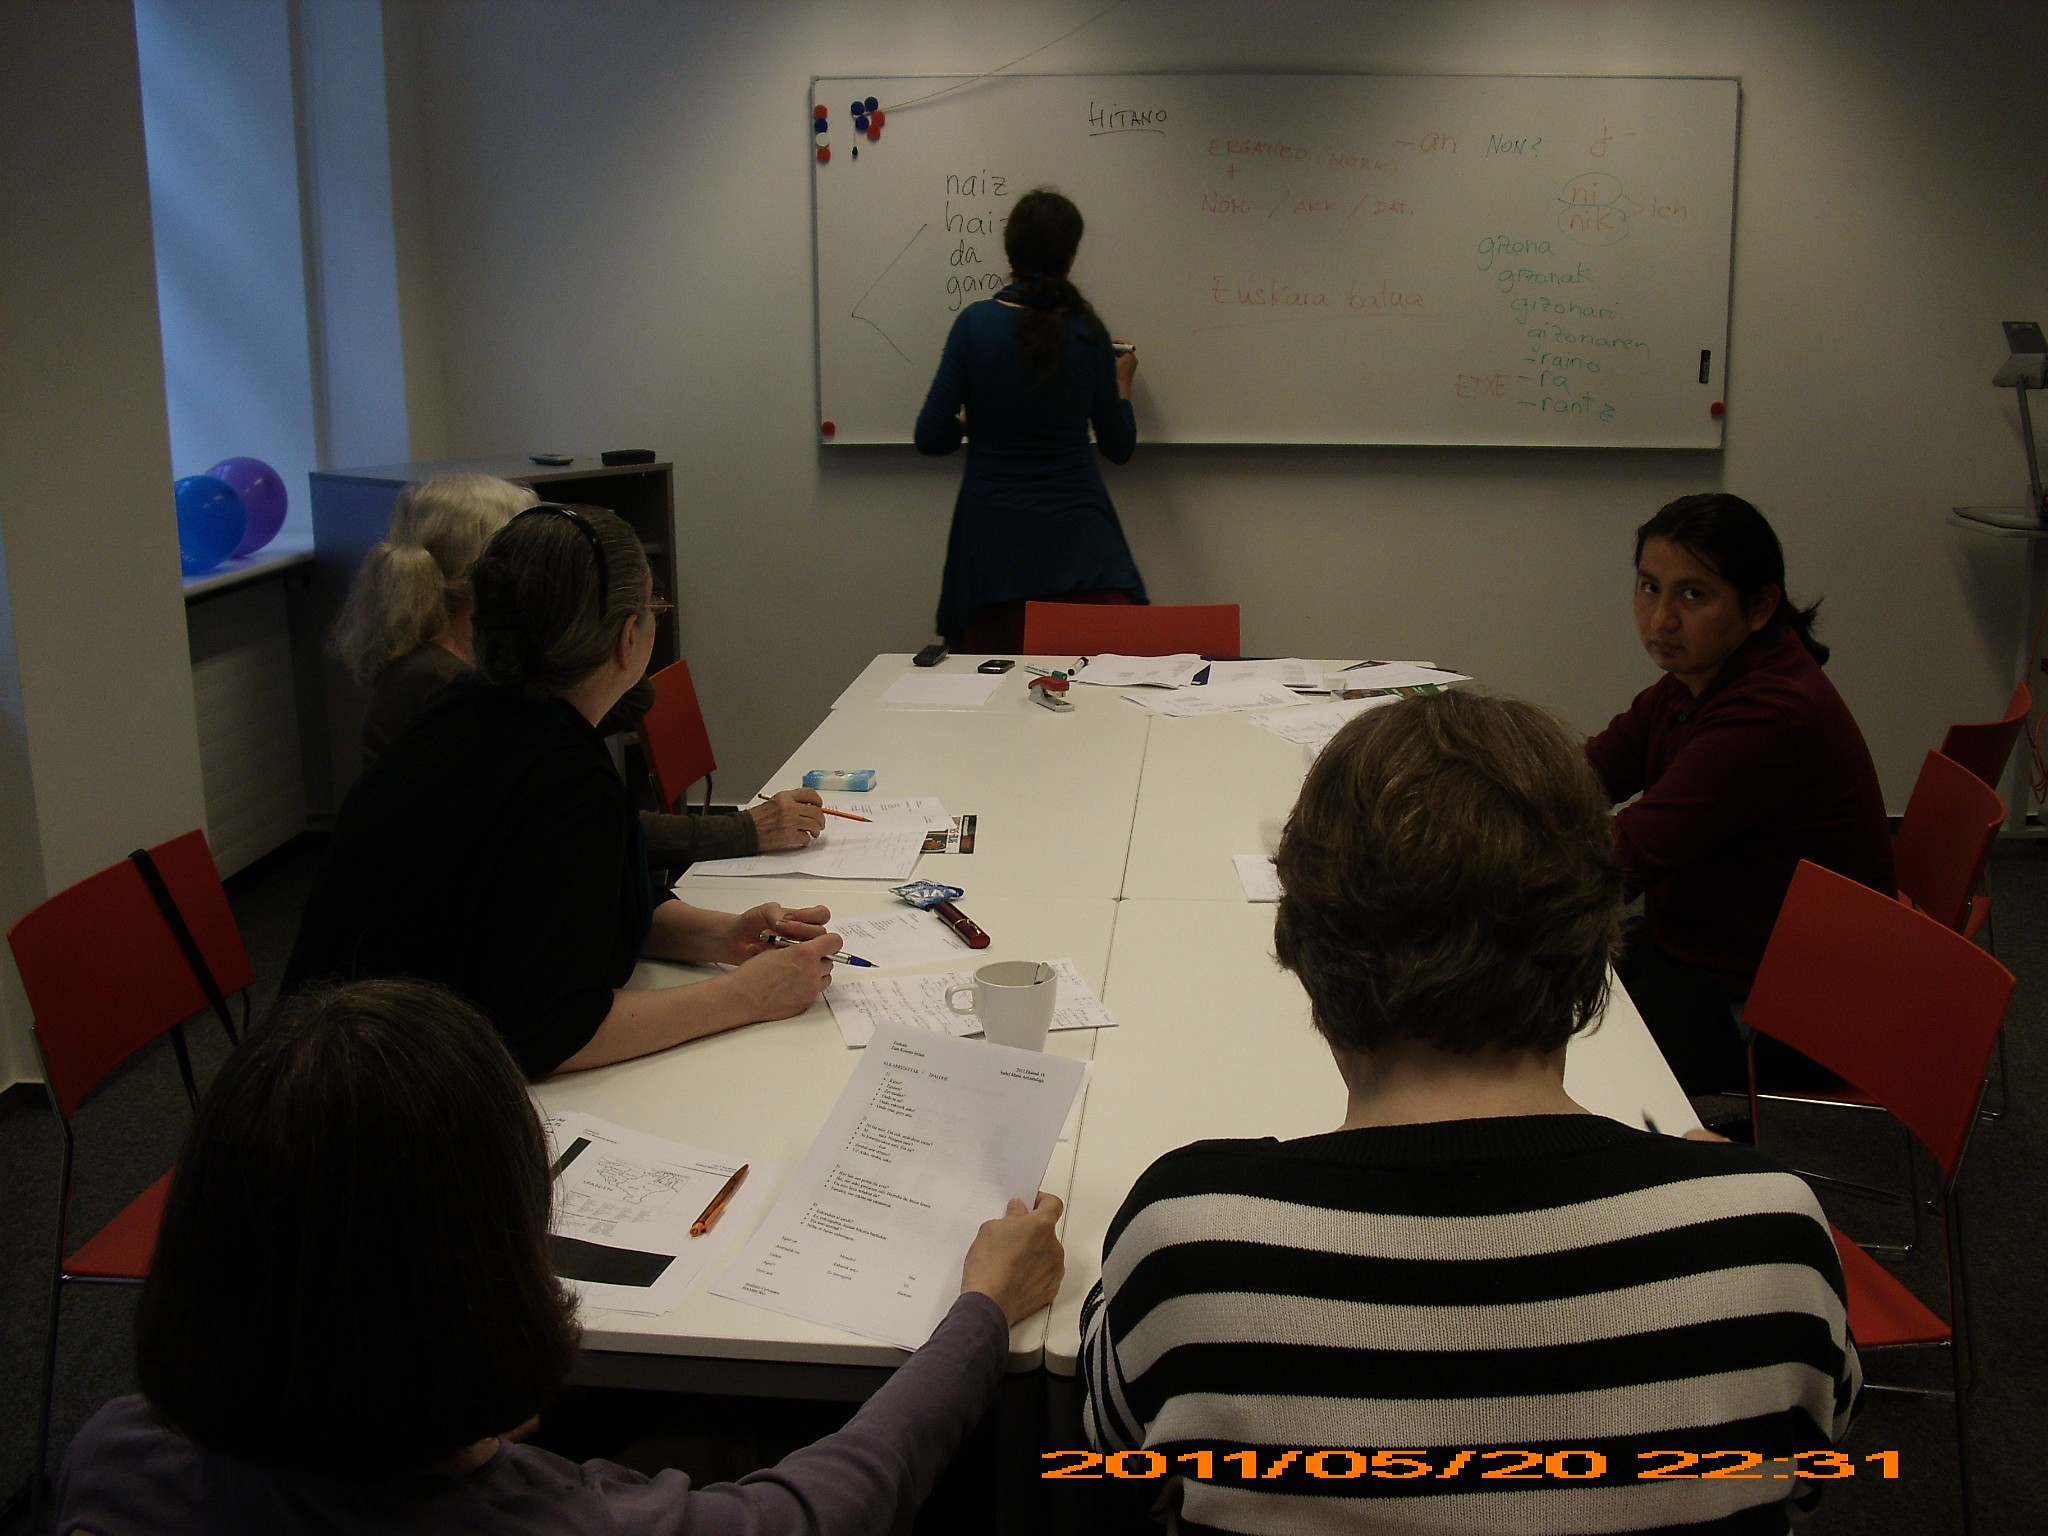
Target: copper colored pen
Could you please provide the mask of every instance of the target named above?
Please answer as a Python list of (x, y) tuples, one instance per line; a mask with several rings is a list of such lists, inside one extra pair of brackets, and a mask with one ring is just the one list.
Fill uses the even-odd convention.
[(708, 1233), (723, 1213), (747, 1176), (750, 1165), (741, 1165), (724, 1184), (690, 1228), (690, 1236), (694, 1238)]
[(941, 900), (929, 908), (973, 950), (987, 949), (992, 942), (990, 937), (949, 900)]
[[(863, 823), (872, 822), (870, 817), (825, 806), (817, 807), (826, 815)], [(766, 792), (761, 792), (756, 795), (759, 800), (772, 800), (773, 796)]]

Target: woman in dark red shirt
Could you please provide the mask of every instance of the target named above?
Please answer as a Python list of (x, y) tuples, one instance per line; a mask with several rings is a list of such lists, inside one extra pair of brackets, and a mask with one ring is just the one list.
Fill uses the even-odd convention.
[[(1801, 609), (1786, 597), (1782, 548), (1768, 522), (1750, 503), (1731, 494), (1685, 496), (1669, 504), (1637, 531), (1635, 615), (1643, 646), (1665, 675), (1587, 745), (1588, 756), (1617, 804), (1614, 841), (1630, 890), (1644, 897), (1643, 921), (1631, 934), (1616, 969), (1683, 1086), (1693, 1094), (1737, 1087), (1745, 1080), (1736, 1013), (1748, 992), (1795, 867), (1804, 858), (1888, 893), (1896, 891), (1884, 802), (1870, 754), (1846, 705), (1821, 670), (1829, 652), (1811, 633), (1818, 603)], [(1779, 1079), (1810, 1079), (1810, 1063), (1780, 1058), (1770, 1064)]]

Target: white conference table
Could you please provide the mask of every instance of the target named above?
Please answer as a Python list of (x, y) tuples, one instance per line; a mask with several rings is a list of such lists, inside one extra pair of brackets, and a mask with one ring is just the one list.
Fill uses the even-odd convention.
[[(877, 794), (938, 794), (950, 813), (980, 817), (974, 855), (924, 855), (915, 875), (965, 887), (962, 905), (993, 937), (990, 950), (915, 969), (967, 969), (993, 959), (1072, 957), (1118, 1019), (1118, 1029), (1053, 1035), (1048, 1049), (1095, 1061), (1076, 1136), (1058, 1146), (1043, 1186), (1066, 1199), (1067, 1278), (1054, 1308), (1013, 1330), (1011, 1368), (1073, 1372), (1080, 1302), (1099, 1273), (1102, 1236), (1136, 1177), (1159, 1154), (1200, 1137), (1315, 1134), (1342, 1120), (1343, 1090), (1297, 983), (1271, 960), (1272, 907), (1245, 901), (1230, 856), (1269, 850), (1305, 771), (1302, 748), (1237, 716), (1190, 720), (1159, 717), (1122, 701), (1122, 690), (1076, 685), (1077, 709), (1057, 715), (1027, 701), (1023, 666), (1006, 675), (983, 708), (883, 706), (879, 696), (912, 667), (904, 654), (877, 656), (764, 788), (792, 787), (808, 767), (877, 768)], [(534, 1091), (547, 1112), (577, 1108), (652, 1134), (795, 1169), (855, 1065), (822, 1001), (796, 1019), (740, 1029), (640, 1060), (545, 1082)], [(660, 1317), (588, 1311), (582, 1380), (808, 1395), (806, 1372), (845, 1366), (889, 1368), (904, 1357), (896, 1348), (707, 1294), (710, 1285), (751, 1233), (737, 1228), (673, 1311)], [(1572, 1044), (1566, 1086), (1590, 1108), (1637, 1126), (1648, 1116), (1669, 1133), (1698, 1123), (1624, 992), (1616, 989), (1602, 1028)], [(885, 882), (692, 874), (677, 886), (686, 901), (735, 911), (771, 899), (793, 906), (822, 901), (844, 916), (898, 907)], [(681, 983), (710, 973), (643, 963), (634, 985)], [(939, 669), (971, 673), (980, 657), (951, 657)]]

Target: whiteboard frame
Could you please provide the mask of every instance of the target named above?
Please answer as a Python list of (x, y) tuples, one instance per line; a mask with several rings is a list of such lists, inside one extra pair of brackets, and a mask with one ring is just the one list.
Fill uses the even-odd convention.
[[(1274, 68), (1041, 71), (1006, 73), (873, 75), (874, 80), (952, 83), (936, 93), (897, 104), (910, 105), (979, 86), (1025, 80), (1245, 78), (1338, 80), (1559, 81), (1726, 83), (1735, 90), (1727, 254), (1727, 296), (1717, 340), (1721, 388), (1715, 399), (1713, 441), (1682, 442), (1544, 442), (1372, 437), (1279, 439), (1258, 437), (1159, 438), (1146, 436), (1140, 422), (1140, 442), (1150, 450), (1189, 449), (1402, 449), (1566, 453), (1590, 452), (1721, 453), (1726, 450), (1725, 407), (1733, 377), (1730, 341), (1735, 305), (1735, 243), (1740, 211), (1744, 92), (1742, 76), (1727, 74), (1592, 74), (1560, 71), (1510, 74), (1497, 71), (1452, 72), (1409, 70), (1335, 71)], [(823, 261), (817, 177), (813, 166), (810, 181), (813, 287), (814, 422), (825, 422), (824, 373)], [(820, 432), (816, 440), (820, 448), (885, 449), (912, 446), (909, 425), (902, 438), (848, 439)], [(810, 103), (818, 103), (820, 82), (854, 79), (842, 74), (812, 74), (807, 83)]]

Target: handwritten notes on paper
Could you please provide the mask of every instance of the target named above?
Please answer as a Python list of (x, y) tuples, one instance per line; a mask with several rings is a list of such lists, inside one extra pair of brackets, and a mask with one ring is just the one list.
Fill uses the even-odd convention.
[(1168, 692), (1126, 693), (1125, 701), (1160, 715), (1179, 718), (1197, 718), (1248, 710), (1281, 708), (1302, 703), (1300, 697), (1277, 680), (1254, 679), (1178, 689)]
[(549, 1244), (554, 1273), (571, 1283), (586, 1306), (656, 1316), (670, 1309), (709, 1260), (725, 1246), (720, 1232), (743, 1230), (765, 1204), (778, 1176), (774, 1165), (753, 1161), (746, 1181), (712, 1232), (692, 1239), (689, 1228), (739, 1166), (740, 1161), (648, 1135), (579, 1112), (550, 1117), (544, 1122), (550, 1143), (555, 1190)]
[(1065, 1121), (1085, 1081), (1086, 1063), (891, 1025), (879, 1029), (793, 1179), (739, 1256), (711, 1288), (714, 1294), (915, 1350), (924, 1343), (958, 1296), (963, 1257), (981, 1223), (1003, 1214), (1010, 1198), (1033, 1201)]
[(950, 960), (972, 954), (963, 940), (932, 912), (917, 907), (837, 920), (832, 928), (843, 936), (846, 952), (859, 956), (878, 968), (900, 967)]
[[(825, 994), (835, 1022), (849, 1048), (865, 1048), (878, 1030), (893, 1025), (959, 1036), (981, 1033), (980, 1022), (971, 1014), (954, 1013), (946, 1004), (948, 990), (973, 984), (971, 970), (894, 977), (838, 976)], [(1115, 1027), (1114, 1018), (1079, 973), (1072, 958), (1049, 961), (1058, 980), (1052, 1031)]]

